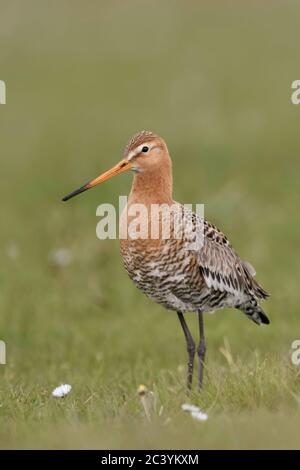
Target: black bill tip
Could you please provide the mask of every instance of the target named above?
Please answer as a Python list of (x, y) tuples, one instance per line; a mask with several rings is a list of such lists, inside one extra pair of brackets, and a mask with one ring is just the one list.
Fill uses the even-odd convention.
[(77, 195), (89, 189), (88, 184), (86, 184), (76, 190), (70, 193), (64, 197), (63, 196), (62, 201), (67, 201)]

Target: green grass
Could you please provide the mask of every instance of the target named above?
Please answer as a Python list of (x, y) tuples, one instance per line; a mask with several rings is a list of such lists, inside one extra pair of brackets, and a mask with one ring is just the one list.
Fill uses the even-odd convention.
[[(4, 448), (123, 448), (299, 448), (300, 405), (300, 369), (290, 363), (292, 341), (300, 337), (299, 309), (299, 178), (300, 174), (299, 107), (290, 104), (291, 82), (298, 78), (298, 2), (273, 0), (272, 7), (255, 1), (247, 6), (236, 0), (223, 2), (145, 1), (1, 1), (0, 36), (1, 42), (0, 79), (7, 82), (7, 104), (0, 107), (1, 197), (0, 268), (0, 337), (7, 345), (7, 366), (0, 366), (0, 446)], [(124, 175), (64, 205), (60, 201), (62, 196), (118, 161), (128, 138), (143, 127), (157, 132), (166, 138), (174, 163), (175, 199), (188, 203), (205, 202), (205, 217), (222, 228), (240, 255), (256, 267), (259, 280), (272, 295), (263, 305), (272, 322), (268, 327), (258, 327), (236, 311), (225, 310), (204, 318), (208, 348), (204, 392), (185, 396), (186, 351), (177, 316), (148, 301), (132, 284), (121, 265), (118, 241), (98, 241), (95, 235), (97, 205), (102, 202), (117, 203), (119, 194), (128, 194), (132, 177)], [(147, 422), (136, 389), (142, 382), (155, 392), (159, 408), (152, 422)], [(200, 424), (181, 411), (181, 404), (187, 401), (198, 404), (210, 415), (208, 421)], [(51, 252), (64, 247), (72, 253), (72, 263), (64, 268), (53, 265)], [(61, 383), (70, 383), (74, 389), (64, 400), (52, 399), (51, 390)], [(191, 314), (188, 319), (196, 336), (196, 320)]]

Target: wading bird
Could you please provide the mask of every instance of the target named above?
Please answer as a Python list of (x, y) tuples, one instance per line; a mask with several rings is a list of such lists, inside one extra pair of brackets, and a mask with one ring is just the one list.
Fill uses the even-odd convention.
[[(199, 360), (198, 373), (198, 387), (202, 388), (204, 362), (206, 349), (204, 333), (203, 312), (210, 312), (227, 307), (237, 308), (257, 324), (268, 324), (269, 320), (256, 301), (269, 296), (254, 278), (255, 271), (251, 264), (240, 259), (223, 233), (205, 219), (194, 213), (172, 199), (172, 164), (166, 143), (161, 137), (149, 131), (143, 131), (133, 136), (125, 148), (124, 157), (117, 165), (63, 198), (65, 201), (119, 174), (131, 170), (135, 173), (127, 205), (120, 218), (120, 231), (123, 235), (120, 241), (124, 265), (131, 279), (150, 299), (177, 313), (186, 341), (188, 355), (187, 388), (191, 389), (196, 347), (183, 313), (190, 311), (198, 314), (200, 339), (197, 350)], [(170, 230), (168, 237), (162, 237), (162, 230), (157, 237), (134, 237), (130, 235), (128, 219), (132, 220), (131, 208), (136, 204), (141, 204), (148, 209), (146, 225), (150, 226), (155, 221), (151, 208), (154, 204), (172, 208), (168, 219)], [(202, 227), (202, 243), (199, 249), (190, 249), (197, 234), (196, 226)], [(176, 223), (178, 219), (186, 221), (186, 229), (183, 236), (179, 237)], [(165, 216), (156, 212), (161, 227), (167, 220)]]

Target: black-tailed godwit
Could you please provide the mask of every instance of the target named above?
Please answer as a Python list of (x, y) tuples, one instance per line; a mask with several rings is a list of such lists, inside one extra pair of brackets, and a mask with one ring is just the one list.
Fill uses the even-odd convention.
[[(111, 169), (63, 198), (64, 201), (105, 181), (116, 175), (130, 170), (134, 171), (134, 178), (127, 205), (120, 219), (121, 253), (125, 267), (131, 279), (149, 298), (171, 310), (176, 311), (185, 336), (188, 354), (187, 387), (191, 388), (196, 347), (183, 313), (190, 311), (198, 314), (200, 338), (197, 351), (199, 359), (198, 384), (202, 388), (204, 360), (206, 349), (204, 333), (203, 314), (227, 307), (237, 308), (257, 324), (270, 323), (257, 301), (265, 298), (269, 295), (254, 278), (256, 270), (248, 263), (240, 259), (223, 233), (211, 224), (172, 199), (172, 163), (165, 141), (157, 135), (149, 131), (142, 131), (134, 136), (126, 146), (123, 159)], [(147, 209), (147, 236), (141, 237), (132, 236), (129, 227), (134, 217), (131, 210), (137, 203)], [(157, 211), (154, 218), (153, 205), (173, 208), (168, 215), (170, 230), (167, 236), (163, 235), (163, 225), (166, 221), (166, 213)], [(191, 248), (197, 232), (197, 226), (203, 228), (203, 242), (199, 249)], [(178, 219), (186, 221), (184, 236), (178, 237)], [(152, 237), (151, 228), (154, 224), (159, 227), (159, 233)]]

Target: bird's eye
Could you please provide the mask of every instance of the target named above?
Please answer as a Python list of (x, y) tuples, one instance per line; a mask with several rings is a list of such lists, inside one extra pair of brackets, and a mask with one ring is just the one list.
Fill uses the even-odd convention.
[(149, 147), (148, 146), (144, 146), (142, 149), (143, 154), (144, 153), (147, 153), (149, 149)]

